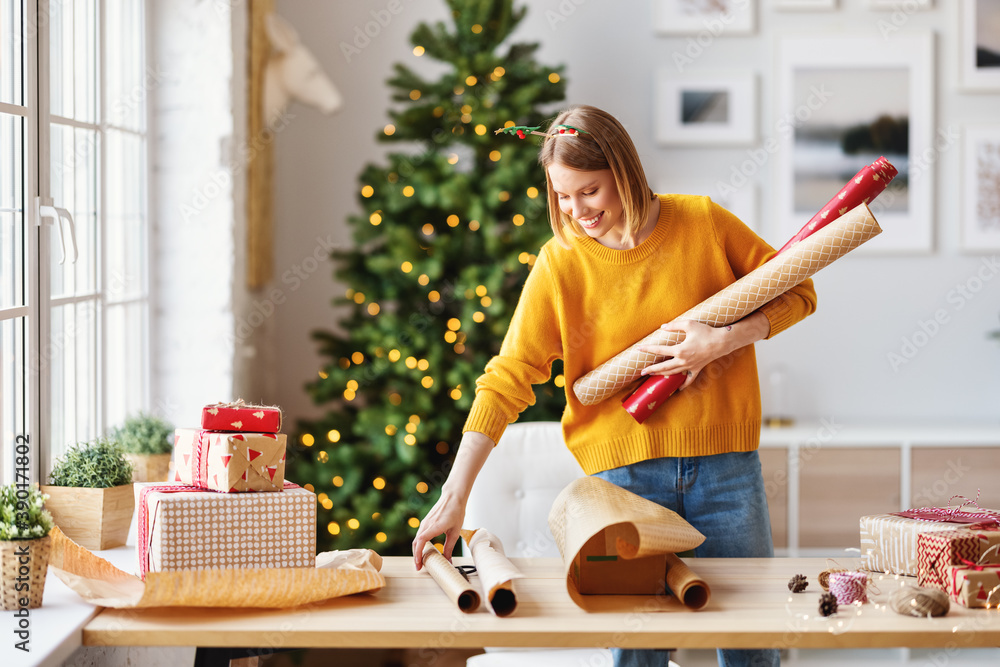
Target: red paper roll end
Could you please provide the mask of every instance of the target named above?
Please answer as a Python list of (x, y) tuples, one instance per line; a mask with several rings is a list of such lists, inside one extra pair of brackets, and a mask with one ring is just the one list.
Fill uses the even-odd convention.
[(636, 421), (641, 424), (668, 398), (683, 384), (687, 376), (682, 373), (668, 376), (654, 376), (649, 378), (639, 386), (640, 387), (623, 401), (623, 406)]

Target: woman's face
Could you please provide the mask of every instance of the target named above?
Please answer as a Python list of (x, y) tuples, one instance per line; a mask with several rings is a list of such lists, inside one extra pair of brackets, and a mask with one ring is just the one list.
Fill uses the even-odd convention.
[(621, 199), (611, 170), (583, 171), (572, 169), (557, 163), (548, 167), (549, 182), (558, 197), (559, 205), (562, 212), (574, 218), (590, 237), (612, 247), (620, 245), (621, 237), (625, 231), (625, 224)]

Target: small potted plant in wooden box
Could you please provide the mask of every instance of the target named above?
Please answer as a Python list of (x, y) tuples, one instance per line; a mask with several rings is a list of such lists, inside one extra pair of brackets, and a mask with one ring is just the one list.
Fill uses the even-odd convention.
[(46, 498), (36, 486), (22, 487), (12, 484), (0, 488), (0, 606), (5, 610), (33, 609), (41, 606), (47, 569), (50, 546), (49, 532), (53, 525), (52, 516), (42, 507)]
[(134, 506), (132, 483), (132, 468), (119, 444), (111, 440), (102, 438), (90, 443), (82, 443), (70, 448), (56, 464), (49, 476), (50, 485), (40, 487), (49, 497), (46, 507), (51, 513), (54, 521), (66, 536), (83, 547), (94, 550), (101, 550), (125, 545)]
[(113, 430), (112, 438), (121, 444), (133, 469), (132, 482), (162, 482), (168, 480), (170, 462), (173, 445), (173, 427), (164, 420), (152, 415), (140, 413), (126, 419), (122, 425)]

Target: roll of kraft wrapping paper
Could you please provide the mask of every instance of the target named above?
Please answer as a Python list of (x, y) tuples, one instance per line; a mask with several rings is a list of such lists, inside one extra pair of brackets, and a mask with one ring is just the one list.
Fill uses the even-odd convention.
[(475, 612), (480, 607), (480, 597), (478, 593), (470, 583), (437, 549), (434, 545), (428, 542), (425, 546), (422, 554), (424, 566), (441, 589), (446, 595), (462, 612), (469, 613)]
[[(679, 316), (716, 327), (731, 324), (810, 277), (826, 266), (882, 232), (867, 206), (863, 204), (794, 245), (791, 249), (767, 262), (750, 273)], [(648, 345), (673, 345), (683, 340), (683, 333), (658, 329), (577, 380), (573, 387), (575, 394), (583, 405), (594, 405), (626, 387), (641, 376), (641, 369), (663, 358), (655, 353), (639, 351), (638, 347)]]
[[(863, 168), (811, 219), (774, 255), (780, 255), (792, 246), (861, 204), (867, 204), (881, 193), (899, 172), (883, 155), (872, 164)], [(636, 421), (641, 424), (685, 382), (686, 376), (682, 374), (665, 376), (659, 375), (647, 379), (630, 395), (623, 400), (623, 406)]]

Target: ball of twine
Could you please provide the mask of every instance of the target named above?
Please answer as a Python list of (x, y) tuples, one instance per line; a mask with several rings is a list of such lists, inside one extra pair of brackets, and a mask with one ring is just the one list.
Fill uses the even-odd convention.
[(824, 591), (829, 591), (829, 578), (832, 573), (846, 572), (847, 570), (843, 568), (831, 568), (823, 571), (818, 575), (818, 582)]
[(905, 585), (891, 594), (889, 600), (890, 608), (898, 614), (920, 617), (933, 616), (943, 616), (949, 611), (950, 603), (948, 595), (942, 590)]
[(828, 580), (830, 593), (834, 594), (839, 605), (847, 605), (857, 602), (864, 603), (868, 601), (867, 595), (868, 577), (867, 573), (846, 571), (831, 573)]

